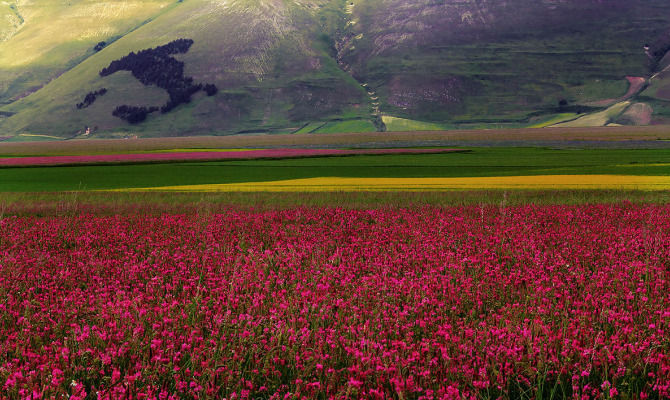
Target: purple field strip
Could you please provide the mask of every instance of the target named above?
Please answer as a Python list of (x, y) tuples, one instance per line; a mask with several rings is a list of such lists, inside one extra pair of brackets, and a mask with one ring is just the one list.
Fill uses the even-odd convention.
[(389, 149), (343, 150), (339, 149), (277, 149), (222, 152), (218, 151), (204, 152), (155, 153), (147, 154), (121, 154), (97, 155), (49, 156), (10, 158), (0, 158), (0, 166), (24, 166), (85, 164), (100, 163), (150, 162), (173, 161), (202, 161), (231, 160), (235, 159), (244, 160), (263, 158), (283, 158), (329, 156), (379, 154), (428, 154), (463, 151), (456, 149), (405, 149), (395, 148)]

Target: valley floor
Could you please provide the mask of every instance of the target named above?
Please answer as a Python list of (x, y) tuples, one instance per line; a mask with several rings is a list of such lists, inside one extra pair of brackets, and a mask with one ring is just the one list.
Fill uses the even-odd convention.
[[(251, 138), (183, 138), (161, 141), (80, 142), (0, 145), (0, 223), (0, 397), (11, 399), (67, 397), (71, 399), (337, 398), (396, 399), (667, 398), (670, 394), (670, 279), (670, 143), (666, 129), (633, 133), (566, 130), (548, 146), (545, 130), (534, 135), (539, 142), (517, 141), (533, 132), (515, 132), (491, 143), (481, 131), (468, 141), (436, 132), (418, 136), (308, 136), (289, 146), (290, 137), (260, 137), (251, 147)], [(53, 163), (66, 157), (70, 165)]]
[(670, 130), (665, 127), (651, 127), (642, 129), (542, 129), (499, 131), (386, 133), (315, 135), (277, 135), (127, 140), (84, 140), (78, 141), (0, 144), (0, 192), (46, 192), (99, 190), (234, 191), (392, 190), (587, 189), (668, 190), (670, 171)]

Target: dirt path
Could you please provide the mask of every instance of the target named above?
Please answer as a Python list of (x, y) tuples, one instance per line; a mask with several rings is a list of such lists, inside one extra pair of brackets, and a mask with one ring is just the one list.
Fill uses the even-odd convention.
[[(370, 115), (373, 119), (378, 131), (386, 131), (386, 127), (381, 117), (379, 97), (375, 91), (370, 87), (368, 83), (358, 79), (351, 74), (350, 68), (344, 63), (338, 53), (337, 60), (338, 66), (345, 72), (351, 75), (366, 91), (368, 98), (368, 102), (370, 109)], [(355, 5), (353, 1), (350, 0), (346, 2), (345, 9), (345, 24), (346, 28), (356, 26), (359, 22), (354, 20), (353, 16)], [(352, 45), (356, 40), (360, 40), (363, 34), (355, 36), (352, 35), (342, 41), (339, 46), (336, 46), (339, 52)]]

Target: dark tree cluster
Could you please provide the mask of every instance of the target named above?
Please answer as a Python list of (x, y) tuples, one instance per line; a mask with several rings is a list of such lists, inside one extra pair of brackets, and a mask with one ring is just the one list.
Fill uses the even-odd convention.
[(107, 89), (106, 88), (102, 88), (97, 91), (91, 92), (90, 92), (86, 95), (83, 101), (77, 104), (76, 105), (77, 109), (81, 109), (86, 108), (93, 104), (96, 100), (98, 96), (101, 96), (107, 93)]
[[(192, 39), (179, 39), (165, 45), (143, 50), (137, 53), (133, 52), (122, 58), (111, 62), (109, 66), (100, 71), (100, 75), (104, 77), (123, 70), (129, 71), (144, 85), (154, 85), (164, 89), (169, 93), (169, 101), (159, 109), (163, 113), (167, 113), (181, 104), (189, 103), (193, 94), (201, 90), (205, 91), (209, 97), (215, 95), (218, 91), (215, 85), (194, 83), (193, 78), (184, 76), (184, 63), (171, 56), (175, 54), (187, 53), (193, 43)], [(120, 112), (119, 115), (128, 115)], [(130, 109), (134, 107), (126, 106)], [(131, 114), (135, 118), (135, 113)]]
[(216, 94), (218, 92), (218, 88), (213, 84), (205, 84), (203, 88), (203, 89), (206, 93), (208, 96), (212, 96)]
[(147, 115), (153, 112), (158, 111), (158, 107), (148, 107), (140, 106), (142, 107), (134, 106), (123, 105), (116, 107), (112, 114), (114, 116), (123, 119), (132, 124), (136, 124), (142, 122), (146, 119)]
[(101, 51), (105, 46), (106, 48), (107, 43), (105, 41), (101, 41), (95, 45), (94, 50), (97, 52)]

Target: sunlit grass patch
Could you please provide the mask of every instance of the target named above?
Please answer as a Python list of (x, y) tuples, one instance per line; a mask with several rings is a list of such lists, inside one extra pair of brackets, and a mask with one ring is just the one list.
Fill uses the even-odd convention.
[(390, 116), (383, 116), (382, 119), (388, 131), (437, 131), (445, 129), (444, 125), (435, 123), (413, 120), (401, 118)]
[(316, 129), (311, 133), (349, 133), (372, 132), (376, 131), (374, 124), (367, 120), (349, 120), (347, 121), (338, 121), (330, 122), (323, 126)]
[(63, 140), (63, 138), (61, 137), (51, 135), (37, 134), (33, 134), (23, 133), (18, 135), (19, 138), (26, 138), (29, 140)]
[(585, 115), (577, 119), (567, 122), (553, 125), (559, 127), (591, 127), (604, 126), (614, 120), (630, 106), (631, 102), (629, 101), (625, 101), (616, 104), (603, 111), (591, 114)]
[(542, 128), (561, 123), (569, 121), (576, 119), (579, 115), (575, 113), (563, 113), (554, 115), (545, 120), (541, 122), (538, 122), (534, 124), (529, 126), (529, 128)]

